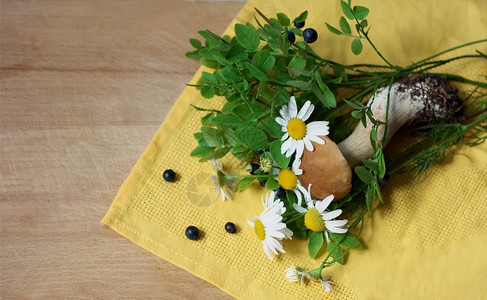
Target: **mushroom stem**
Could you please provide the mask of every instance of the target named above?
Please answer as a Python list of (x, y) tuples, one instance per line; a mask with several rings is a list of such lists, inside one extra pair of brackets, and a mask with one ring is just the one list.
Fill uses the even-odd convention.
[[(378, 141), (385, 147), (397, 130), (402, 127), (416, 121), (423, 122), (429, 122), (438, 118), (460, 119), (463, 115), (464, 110), (463, 105), (457, 94), (457, 90), (450, 86), (445, 78), (434, 75), (412, 75), (400, 81), (393, 83), (392, 86), (383, 88), (373, 95), (368, 102), (374, 119), (385, 123), (387, 118), (387, 130), (385, 139), (384, 137), (386, 126), (378, 125), (377, 132)], [(361, 121), (351, 135), (337, 145), (351, 167), (353, 167), (361, 164), (363, 159), (371, 158), (375, 153), (370, 141), (370, 134), (373, 126), (371, 121), (367, 119), (365, 128)], [(387, 116), (387, 106), (389, 111)]]
[[(444, 118), (457, 121), (461, 121), (464, 117), (464, 108), (456, 90), (449, 85), (445, 78), (434, 75), (412, 75), (378, 91), (372, 97), (368, 103), (375, 120), (385, 122), (387, 118), (387, 132), (385, 133), (386, 125), (379, 125), (377, 129), (378, 140), (384, 147), (399, 128), (413, 122), (429, 122), (438, 118)], [(361, 122), (351, 135), (337, 145), (331, 140), (326, 137), (321, 137), (326, 141), (324, 145), (313, 143), (314, 151), (304, 150), (301, 163), (301, 168), (304, 172), (299, 177), (302, 186), (311, 186), (311, 195), (316, 199), (322, 199), (331, 194), (335, 195), (335, 201), (347, 196), (351, 188), (352, 175), (351, 168), (362, 163), (362, 159), (373, 158), (374, 150), (371, 144), (370, 134), (373, 126), (371, 121), (367, 120), (365, 127)]]

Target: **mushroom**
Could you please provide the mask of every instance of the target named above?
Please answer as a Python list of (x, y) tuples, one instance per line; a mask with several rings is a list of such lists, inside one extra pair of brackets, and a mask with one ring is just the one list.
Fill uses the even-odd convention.
[[(377, 91), (369, 100), (367, 104), (370, 108), (374, 119), (385, 122), (388, 103), (389, 101), (389, 112), (387, 118), (387, 129), (386, 138), (382, 140), (386, 128), (383, 124), (377, 128), (378, 141), (385, 147), (397, 130), (406, 125), (416, 122), (429, 122), (435, 119), (442, 118), (457, 120), (462, 120), (464, 112), (464, 107), (456, 89), (451, 87), (445, 78), (437, 75), (411, 75)], [(311, 195), (317, 199), (322, 199), (331, 194), (338, 200), (346, 196), (351, 188), (352, 173), (351, 168), (361, 164), (362, 160), (373, 157), (374, 151), (370, 141), (370, 135), (372, 128), (372, 123), (368, 119), (365, 126), (360, 122), (354, 130), (351, 135), (337, 145), (330, 139), (326, 137), (322, 137), (325, 141), (324, 145), (313, 143), (314, 151), (305, 150), (302, 157), (301, 168), (304, 173), (298, 177), (303, 186), (311, 185)]]

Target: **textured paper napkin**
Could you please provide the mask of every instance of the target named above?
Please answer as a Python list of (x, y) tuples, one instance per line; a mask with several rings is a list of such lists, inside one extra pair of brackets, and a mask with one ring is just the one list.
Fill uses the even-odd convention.
[[(383, 190), (384, 203), (378, 207), (367, 221), (362, 237), (363, 249), (351, 251), (344, 266), (338, 264), (324, 271), (335, 283), (333, 293), (324, 293), (319, 284), (304, 286), (286, 281), (285, 270), (292, 265), (315, 269), (325, 255), (313, 260), (308, 257), (306, 241), (283, 241), (286, 252), (271, 262), (265, 254), (261, 243), (245, 221), (262, 212), (261, 197), (266, 192), (256, 184), (225, 203), (216, 198), (210, 177), (213, 171), (209, 163), (200, 163), (188, 154), (197, 144), (191, 135), (199, 130), (202, 113), (191, 108), (190, 104), (217, 108), (224, 102), (220, 99), (203, 99), (194, 88), (186, 88), (120, 189), (102, 223), (154, 254), (212, 283), (237, 298), (246, 299), (410, 299), (483, 299), (487, 298), (487, 167), (487, 144), (473, 148), (463, 146), (455, 150), (468, 156), (457, 156), (431, 169), (425, 181), (418, 183), (406, 175), (393, 176)], [(394, 1), (354, 1), (371, 9), (368, 19), (371, 26), (370, 35), (381, 52), (394, 63), (405, 65), (459, 44), (487, 37), (486, 1)], [(349, 49), (352, 40), (326, 32), (325, 22), (337, 25), (341, 14), (339, 1), (264, 1), (250, 0), (225, 32), (232, 35), (234, 23), (254, 22), (254, 6), (269, 16), (282, 11), (292, 18), (305, 10), (310, 11), (306, 26), (317, 28), (319, 39), (313, 46), (320, 55), (344, 63), (380, 63), (378, 56), (366, 45), (362, 55), (354, 57)], [(442, 70), (462, 74), (478, 80), (485, 80), (487, 65), (478, 61), (464, 60)], [(189, 225), (195, 225), (204, 233), (201, 239), (192, 242), (185, 237), (184, 230)], [(178, 173), (177, 182), (167, 183), (160, 176), (169, 167)], [(233, 221), (239, 229), (236, 234), (225, 233), (224, 223)], [(236, 168), (236, 160), (223, 159), (225, 169)], [(486, 53), (485, 44), (467, 50), (478, 49)], [(195, 76), (192, 83), (199, 78), (202, 68)]]

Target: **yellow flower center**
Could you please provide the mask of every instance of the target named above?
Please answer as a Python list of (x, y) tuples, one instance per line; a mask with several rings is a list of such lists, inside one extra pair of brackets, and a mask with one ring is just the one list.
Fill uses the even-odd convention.
[(264, 240), (265, 238), (265, 228), (261, 220), (259, 220), (259, 219), (255, 221), (254, 226), (254, 230), (257, 236), (260, 240)]
[(306, 126), (305, 122), (298, 118), (293, 118), (288, 122), (287, 127), (287, 131), (290, 136), (291, 137), (296, 140), (300, 140), (306, 136)]
[(306, 227), (311, 230), (317, 232), (321, 232), (325, 230), (326, 229), (324, 220), (316, 208), (311, 208), (305, 213), (304, 222)]
[(280, 186), (287, 190), (294, 190), (296, 187), (298, 182), (297, 177), (294, 172), (289, 169), (284, 169), (279, 172), (278, 177), (278, 182)]

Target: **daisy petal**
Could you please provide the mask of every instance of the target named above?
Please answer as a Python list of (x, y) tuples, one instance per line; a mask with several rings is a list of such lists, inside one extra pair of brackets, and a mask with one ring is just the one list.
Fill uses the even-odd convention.
[(286, 127), (288, 122), (289, 121), (287, 121), (281, 117), (276, 117), (275, 120), (278, 124), (284, 127)]
[(306, 138), (304, 139), (304, 143), (305, 145), (307, 150), (311, 152), (315, 149), (314, 148), (310, 140), (311, 139)]
[(289, 104), (289, 106), (288, 110), (290, 119), (298, 117), (297, 116), (297, 104), (294, 96), (291, 96)]
[(329, 125), (328, 127), (329, 122), (327, 121), (315, 121), (308, 123), (308, 125), (310, 130), (324, 130), (328, 131), (329, 129)]
[(263, 241), (263, 245), (264, 251), (266, 254), (270, 259), (272, 261), (274, 257), (273, 256), (270, 250), (268, 245), (264, 242), (266, 241)]
[[(301, 120), (306, 121), (306, 119), (304, 119), (304, 115), (305, 117), (308, 113), (311, 103), (310, 101), (306, 101), (299, 112), (296, 117)], [(311, 111), (312, 113), (312, 110)]]
[(315, 142), (319, 144), (325, 144), (325, 141), (323, 139), (316, 135), (310, 135), (308, 138), (310, 141)]
[(306, 113), (303, 117), (302, 120), (305, 121), (309, 118), (314, 110), (315, 106), (312, 104), (310, 104), (310, 107), (309, 107), (307, 112)]
[[(288, 150), (293, 148), (293, 145), (294, 141), (290, 138), (288, 139), (282, 143), (281, 148), (281, 153), (283, 154), (288, 151)], [(293, 151), (291, 152), (294, 152), (294, 148)]]
[(340, 233), (342, 234), (347, 232), (349, 230), (345, 228), (335, 227), (334, 226), (324, 225), (326, 226), (328, 231), (335, 233)]
[(293, 208), (297, 211), (301, 213), (306, 213), (307, 211), (306, 209), (296, 204), (293, 204)]
[(334, 219), (339, 216), (342, 212), (341, 208), (330, 212), (326, 212), (322, 214), (323, 219), (326, 221)]
[(317, 210), (321, 213), (323, 213), (330, 204), (334, 198), (334, 197), (332, 194), (321, 201), (318, 201), (316, 202), (316, 206)]
[(304, 151), (304, 144), (303, 140), (299, 140), (298, 142), (297, 140), (296, 151), (296, 158), (300, 159), (301, 158)]

